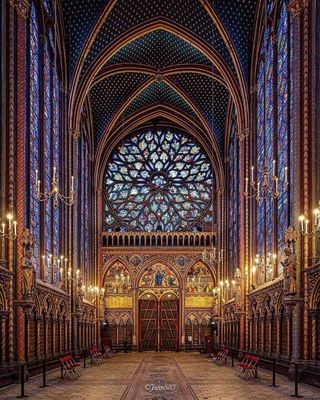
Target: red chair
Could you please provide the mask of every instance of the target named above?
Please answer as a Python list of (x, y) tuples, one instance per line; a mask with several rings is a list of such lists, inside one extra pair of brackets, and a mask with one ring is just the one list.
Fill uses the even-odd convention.
[(252, 363), (251, 355), (245, 355), (241, 362), (238, 363), (236, 369), (236, 373), (238, 376), (242, 376), (244, 369), (244, 368)]
[(71, 363), (70, 360), (70, 356), (68, 356), (60, 358), (60, 362), (61, 362), (63, 369), (63, 378), (69, 377), (71, 379), (76, 379), (78, 374), (76, 373), (75, 368)]
[(251, 377), (257, 377), (257, 368), (259, 360), (259, 357), (251, 356), (251, 363), (247, 365), (244, 366), (242, 376), (243, 379), (247, 379), (247, 380)]

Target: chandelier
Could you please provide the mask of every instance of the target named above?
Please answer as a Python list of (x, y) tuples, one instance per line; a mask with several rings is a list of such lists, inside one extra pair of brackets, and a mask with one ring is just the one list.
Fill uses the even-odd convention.
[(256, 181), (254, 175), (255, 175), (254, 166), (251, 167), (251, 178), (249, 182), (249, 177), (246, 177), (245, 184), (245, 189), (244, 194), (246, 198), (254, 198), (258, 201), (261, 199), (265, 198), (269, 195), (276, 200), (289, 184), (288, 177), (288, 169), (289, 168), (285, 167), (284, 172), (284, 186), (282, 190), (280, 190), (279, 185), (279, 178), (276, 174), (276, 162), (277, 161), (273, 160), (272, 167), (272, 173), (271, 175), (268, 169), (266, 160), (265, 159), (262, 175), (261, 181)]
[(71, 182), (70, 193), (66, 196), (61, 193), (59, 189), (58, 173), (55, 164), (53, 167), (53, 173), (51, 183), (51, 191), (45, 192), (41, 192), (40, 187), (42, 182), (38, 179), (40, 171), (36, 170), (36, 182), (35, 186), (36, 192), (36, 198), (40, 201), (47, 201), (53, 198), (53, 208), (57, 208), (59, 199), (68, 206), (72, 206), (74, 203), (74, 193), (75, 195), (74, 186), (74, 176), (71, 177)]
[(4, 223), (1, 224), (0, 238), (3, 239), (15, 240), (17, 237), (17, 221), (15, 220), (13, 220), (13, 216), (10, 212), (8, 215), (7, 213), (8, 224), (8, 228), (6, 228), (6, 224)]

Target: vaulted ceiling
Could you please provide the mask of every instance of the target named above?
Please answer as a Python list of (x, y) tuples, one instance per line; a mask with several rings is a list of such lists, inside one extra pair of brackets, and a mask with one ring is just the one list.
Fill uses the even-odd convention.
[(85, 98), (89, 98), (92, 113), (94, 133), (94, 147), (97, 152), (110, 132), (125, 120), (139, 111), (164, 104), (173, 113), (181, 113), (205, 130), (213, 133), (218, 151), (222, 155), (224, 150), (225, 128), (228, 105), (230, 100), (241, 102), (241, 98), (248, 85), (253, 26), (257, 0), (81, 0), (61, 0), (68, 46), (69, 79), (71, 90), (72, 113), (79, 103), (82, 108)]

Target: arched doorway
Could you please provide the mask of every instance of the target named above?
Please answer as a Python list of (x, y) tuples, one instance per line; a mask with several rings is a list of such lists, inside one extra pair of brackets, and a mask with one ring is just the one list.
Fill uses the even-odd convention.
[(163, 264), (157, 263), (147, 268), (143, 273), (139, 281), (138, 317), (139, 331), (139, 351), (177, 351), (179, 347), (179, 308), (180, 304), (179, 299), (180, 294), (178, 280), (175, 274), (170, 268)]
[(179, 300), (175, 294), (168, 292), (159, 298), (153, 293), (146, 293), (141, 296), (139, 300), (139, 347), (140, 351), (177, 351), (179, 346)]

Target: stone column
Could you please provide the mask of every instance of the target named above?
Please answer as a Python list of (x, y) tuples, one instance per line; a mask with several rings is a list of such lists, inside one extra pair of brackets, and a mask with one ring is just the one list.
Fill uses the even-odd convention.
[(320, 341), (319, 336), (319, 332), (317, 337), (317, 327), (318, 317), (319, 313), (317, 309), (309, 309), (310, 332), (310, 348), (311, 352), (309, 357), (310, 359), (315, 361), (317, 358), (317, 346), (319, 346)]
[[(25, 188), (26, 182), (25, 169), (25, 157), (24, 157), (26, 146), (26, 94), (27, 90), (26, 73), (26, 32), (27, 20), (29, 12), (29, 0), (10, 0), (9, 3), (11, 8), (10, 13), (14, 12), (16, 17), (15, 22), (15, 35), (16, 43), (14, 60), (16, 69), (16, 86), (14, 89), (14, 97), (20, 100), (16, 104), (16, 129), (15, 133), (16, 139), (16, 147), (15, 151), (16, 159), (16, 172), (14, 185), (16, 193), (16, 210), (17, 232), (20, 237), (24, 229), (25, 207)], [(25, 314), (22, 305), (22, 272), (20, 262), (23, 254), (22, 245), (18, 239), (16, 250), (16, 258), (17, 262), (15, 268), (16, 291), (14, 296), (15, 300), (15, 331), (16, 353), (15, 357), (18, 362), (25, 360), (25, 348), (24, 344), (25, 334)]]

